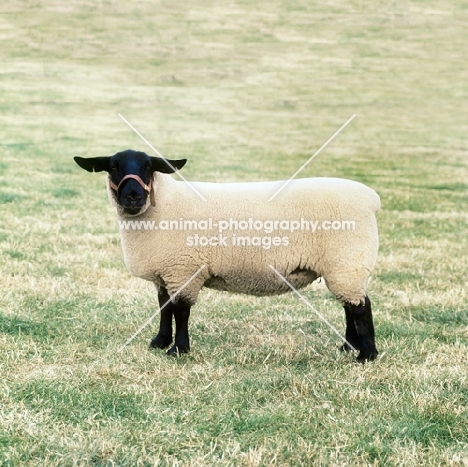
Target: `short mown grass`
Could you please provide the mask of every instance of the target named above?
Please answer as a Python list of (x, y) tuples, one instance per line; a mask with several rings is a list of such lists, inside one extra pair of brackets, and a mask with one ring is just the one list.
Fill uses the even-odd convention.
[[(287, 1), (214, 3), (205, 1), (116, 2), (5, 1), (0, 8), (1, 27), (0, 118), (2, 133), (0, 148), (0, 466), (106, 466), (468, 466), (468, 239), (467, 64), (466, 60), (468, 4), (443, 0), (365, 3), (360, 1), (297, 2)], [(294, 295), (260, 298), (203, 290), (191, 316), (192, 354), (170, 359), (163, 352), (148, 350), (158, 318), (118, 353), (125, 342), (158, 309), (154, 285), (130, 276), (124, 265), (115, 218), (107, 199), (103, 174), (86, 174), (73, 163), (73, 156), (106, 156), (127, 148), (151, 151), (117, 116), (123, 114), (167, 157), (189, 159), (182, 173), (190, 180), (219, 181), (288, 179), (354, 112), (358, 116), (300, 175), (354, 178), (374, 188), (381, 195), (379, 260), (367, 290), (373, 302), (379, 360), (358, 366), (352, 356), (339, 353), (337, 337)], [(343, 333), (343, 310), (320, 282), (305, 290), (303, 295)]]

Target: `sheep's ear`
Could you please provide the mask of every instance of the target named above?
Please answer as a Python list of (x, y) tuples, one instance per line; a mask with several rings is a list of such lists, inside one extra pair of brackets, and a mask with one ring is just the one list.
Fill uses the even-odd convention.
[(98, 157), (90, 158), (74, 157), (75, 162), (82, 168), (90, 172), (98, 172), (105, 171), (109, 172), (110, 168), (110, 157)]
[(173, 160), (154, 157), (151, 157), (152, 170), (155, 171), (168, 174), (173, 173), (177, 170), (183, 167), (187, 161), (187, 159)]

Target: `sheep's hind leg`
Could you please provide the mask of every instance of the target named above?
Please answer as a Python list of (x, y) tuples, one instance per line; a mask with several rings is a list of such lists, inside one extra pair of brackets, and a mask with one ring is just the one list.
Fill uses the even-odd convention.
[(155, 338), (150, 342), (150, 347), (164, 349), (168, 347), (172, 342), (172, 326), (173, 310), (174, 304), (170, 300), (169, 294), (165, 288), (161, 287), (158, 292), (158, 300), (161, 312), (160, 313), (160, 326), (159, 331)]
[(348, 303), (344, 305), (346, 317), (346, 330), (345, 337), (347, 342), (342, 346), (342, 350), (347, 351), (352, 350), (349, 344), (359, 351), (359, 355), (357, 357), (357, 361), (364, 362), (374, 360), (378, 354), (375, 344), (375, 337), (371, 305), (370, 299), (366, 296), (364, 302), (358, 305), (354, 305)]

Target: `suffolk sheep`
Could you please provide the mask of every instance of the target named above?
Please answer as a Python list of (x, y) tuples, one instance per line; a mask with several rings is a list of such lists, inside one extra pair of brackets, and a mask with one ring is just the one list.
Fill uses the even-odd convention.
[[(125, 263), (132, 275), (152, 282), (156, 285), (161, 313), (159, 332), (150, 343), (151, 347), (163, 349), (170, 347), (167, 353), (177, 355), (189, 352), (190, 346), (188, 327), (190, 312), (203, 286), (224, 291), (262, 296), (279, 294), (302, 288), (322, 277), (328, 289), (344, 307), (346, 322), (345, 341), (340, 349), (345, 351), (358, 350), (357, 360), (362, 362), (377, 358), (371, 304), (366, 292), (367, 281), (376, 263), (378, 248), (378, 233), (375, 213), (380, 209), (380, 199), (374, 190), (358, 182), (336, 178), (295, 179), (286, 185), (284, 181), (239, 183), (180, 182), (170, 175), (185, 165), (187, 159), (171, 160), (150, 156), (143, 152), (126, 150), (109, 157), (73, 158), (80, 167), (90, 172), (107, 172), (107, 189), (110, 202), (116, 209)], [(175, 336), (173, 341), (172, 318), (175, 322)], [(268, 202), (274, 192), (279, 194)]]

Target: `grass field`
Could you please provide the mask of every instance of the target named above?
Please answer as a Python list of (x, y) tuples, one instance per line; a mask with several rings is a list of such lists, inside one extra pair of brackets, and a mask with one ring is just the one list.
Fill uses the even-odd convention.
[[(468, 78), (468, 1), (414, 0), (367, 2), (358, 0), (298, 1), (125, 1), (5, 0), (0, 7), (0, 288), (0, 465), (11, 466), (468, 466)], [(153, 285), (132, 277), (124, 267), (116, 221), (105, 191), (104, 175), (89, 176), (74, 164), (73, 156), (104, 156), (128, 148), (151, 151), (117, 116), (121, 112), (165, 157), (190, 159), (182, 174), (190, 180), (219, 181), (288, 179), (353, 113), (358, 116), (300, 175), (354, 178), (374, 188), (381, 196), (379, 261), (367, 290), (373, 302), (379, 360), (367, 365), (354, 364), (352, 356), (339, 353), (337, 337), (292, 294), (264, 299), (203, 290), (191, 318), (192, 353), (178, 360), (147, 348), (158, 327), (155, 320), (120, 353), (116, 352), (158, 307)], [(343, 333), (344, 310), (319, 283), (305, 290), (304, 296)]]

